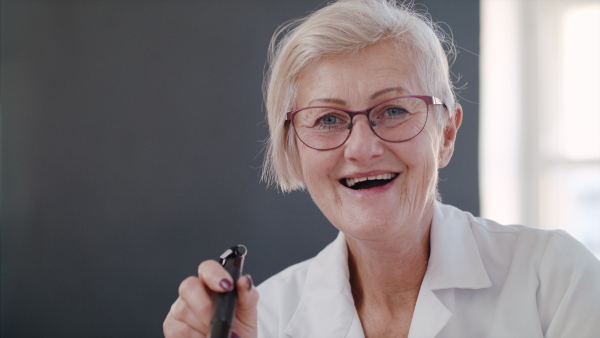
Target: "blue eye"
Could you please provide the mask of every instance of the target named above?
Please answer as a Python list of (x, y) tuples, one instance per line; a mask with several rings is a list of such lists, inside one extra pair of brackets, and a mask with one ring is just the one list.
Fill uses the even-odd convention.
[(401, 114), (406, 113), (406, 110), (402, 108), (396, 107), (391, 107), (386, 110), (386, 115), (389, 116), (397, 116)]
[(343, 111), (328, 110), (330, 111), (323, 112), (318, 116), (314, 116), (311, 125), (315, 128), (329, 131), (340, 128), (347, 124), (350, 120), (349, 116), (344, 116), (346, 115)]
[(323, 124), (328, 125), (333, 125), (337, 123), (337, 117), (332, 115), (330, 115), (323, 117), (321, 120)]

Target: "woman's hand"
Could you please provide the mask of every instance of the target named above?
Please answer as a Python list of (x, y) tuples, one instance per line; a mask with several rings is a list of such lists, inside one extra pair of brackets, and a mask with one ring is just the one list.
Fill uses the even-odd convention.
[[(206, 337), (209, 333), (213, 310), (213, 297), (215, 293), (227, 292), (233, 289), (233, 281), (230, 275), (217, 261), (207, 260), (200, 264), (198, 270), (198, 277), (190, 276), (181, 283), (179, 289), (179, 296), (172, 306), (163, 324), (164, 337)], [(244, 275), (237, 280), (238, 303), (232, 331), (236, 335), (243, 338), (257, 337), (257, 308), (258, 294), (249, 275)]]

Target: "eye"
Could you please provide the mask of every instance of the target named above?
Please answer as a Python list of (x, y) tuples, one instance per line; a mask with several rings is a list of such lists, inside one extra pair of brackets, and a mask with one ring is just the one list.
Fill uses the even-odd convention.
[(393, 117), (404, 114), (408, 113), (409, 112), (405, 109), (400, 107), (390, 107), (386, 109), (384, 113), (385, 117)]
[(317, 128), (329, 130), (340, 128), (345, 125), (349, 123), (349, 118), (343, 112), (339, 111), (331, 110), (332, 111), (323, 112), (319, 116), (315, 116), (312, 125)]
[(372, 111), (371, 116), (373, 116), (372, 120), (379, 124), (383, 123), (387, 124), (392, 123), (399, 123), (407, 120), (411, 117), (412, 113), (405, 107), (407, 106), (403, 104), (398, 102), (389, 102), (376, 108)]
[(325, 125), (333, 125), (337, 123), (338, 123), (338, 118), (335, 116), (330, 114), (330, 115), (325, 116), (320, 119), (320, 122)]

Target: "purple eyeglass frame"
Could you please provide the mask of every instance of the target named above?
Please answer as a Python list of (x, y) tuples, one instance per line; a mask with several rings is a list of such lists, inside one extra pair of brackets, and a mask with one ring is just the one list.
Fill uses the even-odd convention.
[(296, 113), (303, 110), (313, 108), (328, 108), (346, 112), (350, 117), (350, 131), (347, 136), (341, 144), (335, 147), (322, 149), (313, 147), (307, 144), (299, 137), (294, 128), (294, 131), (299, 140), (308, 147), (317, 150), (330, 150), (335, 149), (343, 145), (351, 135), (353, 126), (352, 121), (356, 115), (365, 115), (369, 121), (369, 125), (374, 134), (381, 139), (387, 142), (398, 143), (408, 141), (419, 135), (427, 123), (427, 120), (417, 134), (410, 138), (398, 141), (392, 141), (382, 138), (373, 128), (373, 126), (369, 117), (371, 110), (380, 105), (390, 101), (405, 98), (417, 98), (423, 100), (427, 105), (427, 117), (429, 114), (429, 105), (442, 105), (446, 110), (448, 106), (439, 98), (432, 96), (408, 95), (410, 96), (400, 96), (385, 100), (375, 104), (364, 110), (354, 111), (332, 106), (311, 106), (293, 110), (285, 113), (286, 121), (290, 121), (291, 125), (294, 126), (293, 118)]

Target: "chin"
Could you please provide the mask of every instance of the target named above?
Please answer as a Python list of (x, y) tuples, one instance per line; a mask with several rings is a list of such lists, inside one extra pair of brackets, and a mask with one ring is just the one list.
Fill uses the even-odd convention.
[(335, 215), (338, 217), (328, 217), (331, 223), (339, 230), (348, 236), (358, 239), (369, 239), (373, 240), (380, 239), (387, 239), (394, 235), (405, 232), (404, 225), (398, 215), (379, 213), (373, 210), (363, 211), (354, 209), (354, 212), (346, 212), (341, 215)]

